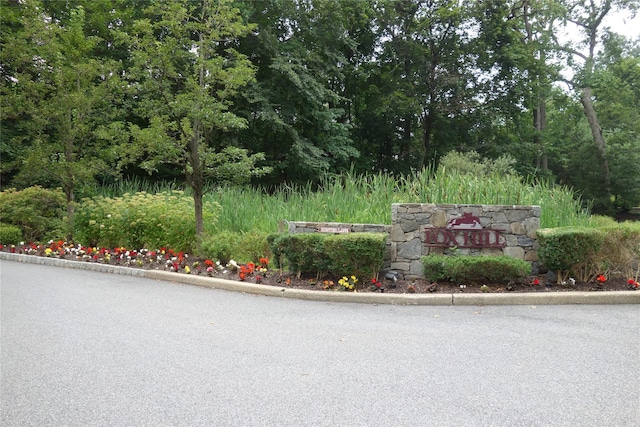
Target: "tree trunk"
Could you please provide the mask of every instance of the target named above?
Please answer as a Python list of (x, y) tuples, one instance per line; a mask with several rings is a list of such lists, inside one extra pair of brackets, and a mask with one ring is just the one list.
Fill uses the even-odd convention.
[(189, 161), (191, 169), (190, 174), (187, 174), (187, 180), (193, 191), (195, 218), (196, 235), (199, 236), (204, 232), (203, 213), (204, 174), (199, 156), (199, 146), (201, 142), (201, 136), (200, 132), (201, 124), (197, 119), (193, 126), (193, 135), (189, 143), (190, 157)]
[(611, 197), (611, 181), (607, 155), (606, 148), (606, 144), (592, 101), (591, 87), (583, 87), (581, 93), (581, 101), (584, 108), (584, 112), (589, 124), (593, 138), (600, 155), (600, 164), (603, 174), (603, 189), (607, 202), (610, 203)]
[(430, 111), (426, 110), (423, 114), (422, 125), (422, 140), (423, 150), (422, 166), (423, 168), (428, 166), (429, 152), (431, 148), (430, 145), (432, 137), (434, 122), (433, 114)]
[(548, 165), (547, 156), (542, 141), (541, 133), (546, 128), (546, 105), (544, 101), (541, 101), (533, 111), (534, 131), (535, 131), (533, 140), (534, 144), (538, 149), (538, 154), (536, 160), (536, 168), (544, 171), (548, 169)]
[(197, 186), (193, 186), (193, 191), (194, 205), (195, 215), (196, 235), (198, 236), (202, 235), (204, 231), (203, 214), (203, 188), (202, 184)]

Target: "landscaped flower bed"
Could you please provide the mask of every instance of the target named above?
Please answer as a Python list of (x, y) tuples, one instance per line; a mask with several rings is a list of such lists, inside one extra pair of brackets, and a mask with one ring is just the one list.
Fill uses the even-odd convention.
[(49, 257), (81, 262), (98, 263), (123, 267), (162, 270), (183, 274), (192, 274), (265, 285), (314, 290), (356, 292), (405, 293), (459, 293), (482, 292), (488, 293), (511, 292), (597, 291), (615, 291), (640, 289), (640, 284), (636, 279), (610, 278), (600, 275), (593, 282), (581, 283), (572, 279), (560, 284), (543, 276), (535, 276), (521, 282), (513, 282), (506, 284), (480, 283), (455, 284), (447, 282), (443, 283), (430, 282), (424, 279), (390, 281), (385, 279), (358, 278), (354, 276), (331, 278), (301, 277), (277, 270), (269, 269), (269, 259), (260, 258), (257, 263), (240, 264), (232, 260), (224, 265), (210, 259), (203, 259), (167, 248), (131, 250), (123, 247), (111, 248), (91, 247), (59, 241), (51, 241), (46, 244), (27, 244), (4, 246), (0, 244), (0, 251), (37, 256)]

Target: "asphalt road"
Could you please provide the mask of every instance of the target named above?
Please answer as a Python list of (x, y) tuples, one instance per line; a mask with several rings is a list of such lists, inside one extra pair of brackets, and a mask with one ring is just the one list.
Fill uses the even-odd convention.
[(0, 262), (1, 329), (1, 426), (636, 426), (640, 426), (640, 305), (585, 306), (511, 306), (477, 307), (400, 306), (329, 303), (242, 294), (132, 277), (4, 261)]

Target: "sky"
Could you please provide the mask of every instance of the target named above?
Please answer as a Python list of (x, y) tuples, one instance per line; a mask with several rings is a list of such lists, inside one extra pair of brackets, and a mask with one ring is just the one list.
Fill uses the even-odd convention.
[(640, 12), (636, 17), (632, 19), (628, 17), (628, 14), (617, 13), (617, 14), (607, 17), (609, 19), (605, 19), (605, 25), (610, 27), (615, 32), (623, 35), (629, 38), (635, 39), (640, 37)]

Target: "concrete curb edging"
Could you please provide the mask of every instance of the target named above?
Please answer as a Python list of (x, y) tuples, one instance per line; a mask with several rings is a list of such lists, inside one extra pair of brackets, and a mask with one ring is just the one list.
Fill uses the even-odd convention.
[(568, 292), (493, 294), (489, 293), (445, 294), (397, 294), (334, 292), (295, 289), (257, 284), (156, 270), (147, 270), (94, 263), (68, 260), (30, 255), (0, 252), (0, 260), (5, 260), (33, 264), (80, 269), (99, 272), (147, 278), (203, 287), (268, 296), (306, 300), (334, 302), (405, 305), (518, 305), (618, 304), (640, 304), (640, 291)]

